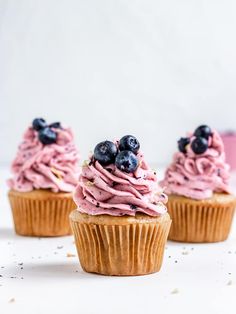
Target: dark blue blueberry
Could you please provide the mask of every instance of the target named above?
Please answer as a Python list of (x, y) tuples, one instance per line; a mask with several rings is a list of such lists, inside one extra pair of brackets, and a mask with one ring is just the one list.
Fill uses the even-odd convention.
[(206, 138), (202, 137), (197, 137), (192, 141), (191, 146), (192, 149), (195, 154), (202, 154), (207, 150), (208, 146), (208, 140)]
[(138, 165), (138, 159), (136, 155), (132, 152), (127, 150), (123, 151), (122, 151), (116, 156), (115, 163), (116, 167), (122, 171), (129, 173), (131, 173), (135, 171), (137, 169)]
[(180, 138), (178, 141), (178, 148), (180, 152), (185, 153), (186, 153), (186, 146), (190, 143), (190, 139), (188, 138)]
[(46, 145), (55, 143), (57, 138), (57, 134), (52, 130), (48, 127), (45, 128), (40, 130), (38, 134), (39, 141), (43, 144)]
[(61, 130), (62, 126), (61, 128), (61, 123), (59, 122), (55, 122), (49, 125), (50, 128), (60, 128)]
[(212, 132), (209, 126), (205, 125), (202, 125), (200, 126), (195, 130), (194, 135), (194, 136), (198, 137), (202, 137), (206, 139), (210, 138), (208, 137), (212, 135)]
[(120, 151), (128, 150), (136, 154), (139, 150), (140, 146), (139, 142), (134, 136), (130, 135), (126, 135), (120, 139), (119, 146)]
[(42, 118), (37, 118), (33, 120), (32, 125), (34, 130), (38, 131), (46, 127), (47, 126), (46, 121)]
[(98, 144), (97, 144), (94, 150), (94, 158), (98, 161), (103, 165), (108, 165), (112, 163), (114, 163), (116, 155), (117, 155), (117, 148), (115, 144), (113, 142), (109, 141), (104, 141)]

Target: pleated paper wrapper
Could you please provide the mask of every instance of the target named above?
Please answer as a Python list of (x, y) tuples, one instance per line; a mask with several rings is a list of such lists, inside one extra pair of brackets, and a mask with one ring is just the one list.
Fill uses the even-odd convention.
[(31, 192), (26, 192), (24, 193), (11, 190), (8, 194), (12, 211), (16, 234), (27, 236), (43, 236), (47, 237), (68, 235), (72, 233), (71, 230), (69, 220), (69, 215), (72, 210), (76, 208), (76, 206), (72, 198), (71, 193), (55, 193), (45, 190), (35, 190)]
[(170, 195), (167, 207), (168, 207), (168, 211), (172, 220), (172, 224), (169, 235), (169, 239), (174, 241), (195, 243), (214, 242), (218, 242), (226, 240), (229, 234), (234, 214), (236, 203), (235, 196), (226, 194), (214, 194), (212, 198), (204, 200), (194, 200), (180, 196)]
[(159, 218), (148, 217), (147, 215), (137, 215), (138, 218), (128, 217), (129, 216), (119, 217), (114, 217), (106, 215), (94, 216), (90, 216), (86, 214), (82, 214), (75, 210), (70, 215), (72, 229), (75, 237), (75, 241), (81, 265), (83, 269), (87, 272), (97, 273), (107, 275), (127, 276), (138, 275), (142, 275), (157, 272), (160, 270), (162, 263), (165, 246), (171, 222), (168, 213)]

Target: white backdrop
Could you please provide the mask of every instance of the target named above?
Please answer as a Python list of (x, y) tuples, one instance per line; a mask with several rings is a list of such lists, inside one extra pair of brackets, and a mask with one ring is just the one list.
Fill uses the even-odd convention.
[(202, 0), (165, 0), (98, 0), (0, 0), (0, 144), (0, 163), (7, 163), (13, 158), (22, 133), (34, 117), (41, 116), (51, 121), (59, 120), (73, 127), (83, 159), (97, 142), (106, 139), (118, 138), (127, 133), (132, 133), (139, 138), (149, 161), (153, 163), (164, 163), (170, 160), (171, 154), (176, 146), (176, 140), (187, 131), (203, 122), (221, 130), (234, 128), (236, 117), (236, 21), (235, 17), (236, 1)]

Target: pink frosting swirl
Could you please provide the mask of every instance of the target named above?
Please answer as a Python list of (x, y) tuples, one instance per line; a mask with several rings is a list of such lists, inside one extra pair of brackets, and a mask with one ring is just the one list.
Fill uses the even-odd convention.
[(57, 128), (53, 128), (53, 131), (57, 133), (57, 138), (56, 143), (48, 145), (43, 145), (38, 139), (38, 132), (29, 127), (26, 131), (23, 137), (23, 142), (19, 145), (17, 155), (12, 164), (12, 170), (14, 177), (8, 180), (8, 186), (12, 189), (22, 192), (32, 191), (34, 189), (50, 189), (54, 192), (72, 192), (77, 184), (79, 173), (78, 161), (79, 157), (74, 141), (73, 134), (70, 128), (65, 128), (61, 129)]
[[(208, 140), (208, 148), (205, 153), (197, 155), (191, 150), (191, 145), (187, 145), (186, 149), (186, 153), (178, 152), (174, 154), (173, 161), (166, 171), (164, 180), (161, 182), (161, 186), (164, 187), (167, 194), (176, 194), (199, 200), (209, 198), (213, 195), (214, 192), (220, 192), (229, 193), (229, 167), (226, 163), (223, 143), (219, 134), (214, 130)], [(190, 144), (196, 137), (189, 133), (190, 139)]]
[(167, 202), (167, 197), (158, 187), (156, 173), (149, 168), (144, 159), (143, 155), (139, 152), (138, 156), (139, 160), (139, 165), (137, 169), (134, 173), (126, 173), (121, 171), (113, 164), (106, 166), (102, 166), (98, 161), (86, 163), (83, 167), (78, 186), (76, 188), (74, 195), (74, 200), (78, 206), (78, 211), (92, 215), (97, 215), (106, 214), (116, 216), (128, 215), (135, 216), (136, 212), (141, 212), (151, 216), (157, 216), (165, 213), (167, 209), (164, 204)]

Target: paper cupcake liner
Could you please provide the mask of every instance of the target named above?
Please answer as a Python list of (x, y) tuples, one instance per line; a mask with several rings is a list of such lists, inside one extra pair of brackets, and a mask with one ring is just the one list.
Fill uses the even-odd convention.
[(223, 194), (215, 194), (211, 199), (198, 201), (178, 196), (172, 195), (169, 197), (168, 206), (168, 211), (172, 220), (172, 224), (168, 239), (181, 242), (193, 242), (197, 243), (210, 242), (218, 242), (226, 240), (229, 234), (236, 205), (234, 196)]
[(44, 191), (42, 190), (22, 193), (10, 190), (9, 194), (9, 198), (11, 206), (16, 233), (20, 235), (29, 236), (44, 236), (48, 237), (55, 236), (71, 235), (71, 230), (69, 220), (69, 215), (72, 210), (76, 208), (76, 206), (72, 198), (71, 193), (55, 193), (48, 191)]
[[(136, 275), (141, 275), (158, 272), (161, 268), (165, 246), (171, 222), (168, 214), (165, 215), (165, 218), (157, 219), (151, 219), (141, 223), (132, 218), (133, 223), (128, 222), (124, 224), (125, 217), (107, 217), (106, 215), (94, 216), (90, 216), (89, 222), (82, 218), (87, 214), (81, 214), (77, 211), (73, 211), (70, 216), (72, 229), (75, 237), (75, 241), (81, 265), (83, 269), (87, 272), (97, 273), (107, 275), (129, 276)], [(102, 216), (106, 216), (105, 221)], [(122, 224), (118, 224), (120, 220)]]

